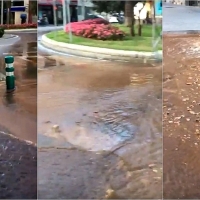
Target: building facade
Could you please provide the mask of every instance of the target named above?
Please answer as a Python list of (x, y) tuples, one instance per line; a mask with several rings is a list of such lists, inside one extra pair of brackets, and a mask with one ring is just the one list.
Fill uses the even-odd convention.
[[(37, 20), (34, 21), (33, 19), (37, 14), (37, 2), (33, 0), (16, 0), (18, 1), (13, 0), (9, 1), (5, 0), (3, 2), (3, 9), (1, 9), (1, 13), (2, 11), (4, 12), (0, 14), (4, 16), (0, 18), (3, 19), (3, 24), (13, 24), (30, 23), (34, 22), (37, 23)], [(22, 17), (24, 17), (23, 21), (22, 18)], [(2, 7), (2, 4), (1, 5)]]
[[(62, 0), (54, 0), (56, 1), (50, 0), (38, 0), (38, 18), (43, 18), (41, 17), (46, 16), (49, 24), (57, 24), (55, 25), (63, 24), (63, 4)], [(72, 22), (76, 21), (80, 21), (84, 19), (86, 14), (92, 10), (93, 6), (93, 5), (91, 2), (91, 0), (72, 0), (69, 2), (70, 12), (70, 21)], [(66, 15), (66, 21), (68, 24), (68, 16), (67, 9), (65, 9)]]
[(177, 4), (178, 5), (193, 6), (200, 6), (200, 0), (165, 0), (165, 2), (170, 3)]

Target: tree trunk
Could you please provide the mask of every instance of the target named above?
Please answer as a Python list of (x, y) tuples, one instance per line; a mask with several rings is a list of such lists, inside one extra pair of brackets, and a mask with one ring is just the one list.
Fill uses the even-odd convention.
[(130, 27), (130, 34), (131, 36), (135, 36), (134, 26), (135, 22), (134, 17), (133, 1), (125, 1), (125, 25), (129, 27)]
[(141, 36), (142, 36), (142, 24), (144, 24), (140, 22), (142, 22), (140, 18), (140, 14), (145, 5), (145, 3), (143, 3), (143, 8), (139, 11), (138, 24), (138, 35)]
[(6, 19), (7, 22), (5, 23), (10, 24), (11, 20), (10, 21), (11, 17), (11, 11), (10, 13), (11, 6), (11, 0), (7, 0), (6, 3), (7, 17), (7, 21)]
[(129, 27), (133, 26), (132, 25), (132, 21), (133, 11), (133, 5), (132, 1), (125, 1), (125, 25)]
[(130, 32), (131, 36), (135, 36), (135, 31), (134, 27), (135, 23), (134, 10), (133, 11), (131, 23), (131, 25)]
[(29, 9), (28, 13), (29, 11), (28, 17), (29, 15), (28, 19), (28, 23), (33, 23), (33, 16), (36, 15), (37, 15), (37, 1), (31, 0), (29, 2)]
[(32, 6), (32, 1), (31, 0), (29, 1), (28, 10), (28, 23), (32, 23), (32, 14), (31, 10)]

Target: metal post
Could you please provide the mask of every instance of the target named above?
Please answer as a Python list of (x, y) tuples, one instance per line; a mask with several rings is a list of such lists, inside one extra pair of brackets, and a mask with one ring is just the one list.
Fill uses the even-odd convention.
[(72, 42), (72, 33), (71, 26), (70, 22), (71, 24), (70, 10), (70, 0), (67, 0), (67, 14), (68, 20), (69, 34), (69, 40), (71, 44)]
[[(54, 26), (57, 26), (57, 22), (56, 11), (56, 2), (57, 1), (53, 0), (53, 8), (54, 22)], [(53, 32), (55, 33), (54, 36), (56, 39), (57, 35), (57, 31)]]
[(63, 29), (65, 32), (65, 27), (67, 23), (66, 18), (66, 0), (63, 0)]
[(4, 12), (2, 11), (4, 11), (3, 4), (3, 0), (1, 0), (1, 23), (3, 26), (3, 16)]
[(81, 4), (82, 11), (83, 21), (85, 18), (85, 7), (84, 0), (82, 0), (82, 6)]
[(154, 54), (155, 52), (155, 46), (154, 48), (155, 44), (154, 46), (155, 40), (155, 4), (153, 0), (152, 5), (152, 44)]
[(11, 92), (15, 90), (15, 83), (14, 68), (13, 64), (14, 62), (14, 57), (12, 56), (6, 56), (5, 58), (5, 62), (6, 68), (5, 66), (6, 76), (6, 86), (7, 92)]

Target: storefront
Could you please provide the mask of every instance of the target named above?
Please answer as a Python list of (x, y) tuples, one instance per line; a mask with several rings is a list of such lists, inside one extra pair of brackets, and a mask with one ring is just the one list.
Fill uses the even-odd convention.
[[(63, 24), (63, 10), (62, 1), (58, 0), (57, 0), (54, 5), (53, 0), (38, 0), (38, 18), (43, 18), (41, 17), (46, 16), (49, 24), (55, 24), (60, 25), (58, 24)], [(74, 0), (70, 2), (70, 13), (71, 21), (76, 21), (78, 20), (77, 11), (77, 0)], [(54, 12), (56, 16), (54, 18)], [(54, 22), (54, 19), (56, 19), (56, 22)], [(67, 17), (67, 12), (66, 15)], [(68, 21), (67, 18), (66, 20)]]

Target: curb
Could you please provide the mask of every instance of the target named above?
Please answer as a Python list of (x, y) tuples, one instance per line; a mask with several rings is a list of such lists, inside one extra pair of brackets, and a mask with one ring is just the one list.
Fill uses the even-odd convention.
[(12, 45), (13, 45), (21, 40), (21, 38), (19, 36), (10, 34), (9, 35), (8, 33), (6, 38), (0, 38), (0, 58), (4, 53), (8, 53), (9, 51), (12, 47)]
[(166, 34), (173, 35), (188, 35), (199, 36), (200, 34), (200, 30), (185, 30), (181, 31), (182, 30), (178, 31), (163, 31), (163, 35), (168, 35)]
[(5, 33), (14, 32), (26, 32), (33, 31), (37, 31), (37, 28), (33, 28), (31, 29), (9, 29), (5, 30)]
[(132, 51), (116, 50), (104, 48), (91, 47), (87, 46), (73, 44), (58, 42), (50, 39), (45, 36), (47, 35), (42, 35), (41, 39), (41, 43), (43, 46), (55, 51), (68, 54), (68, 55), (72, 55), (80, 57), (85, 57), (94, 59), (109, 60), (113, 60), (111, 61), (117, 60), (129, 62), (131, 61), (134, 62), (150, 63), (154, 63), (157, 61), (161, 61), (162, 59), (162, 51), (158, 51), (159, 57), (158, 59), (155, 58), (155, 54), (151, 52), (142, 52)]

